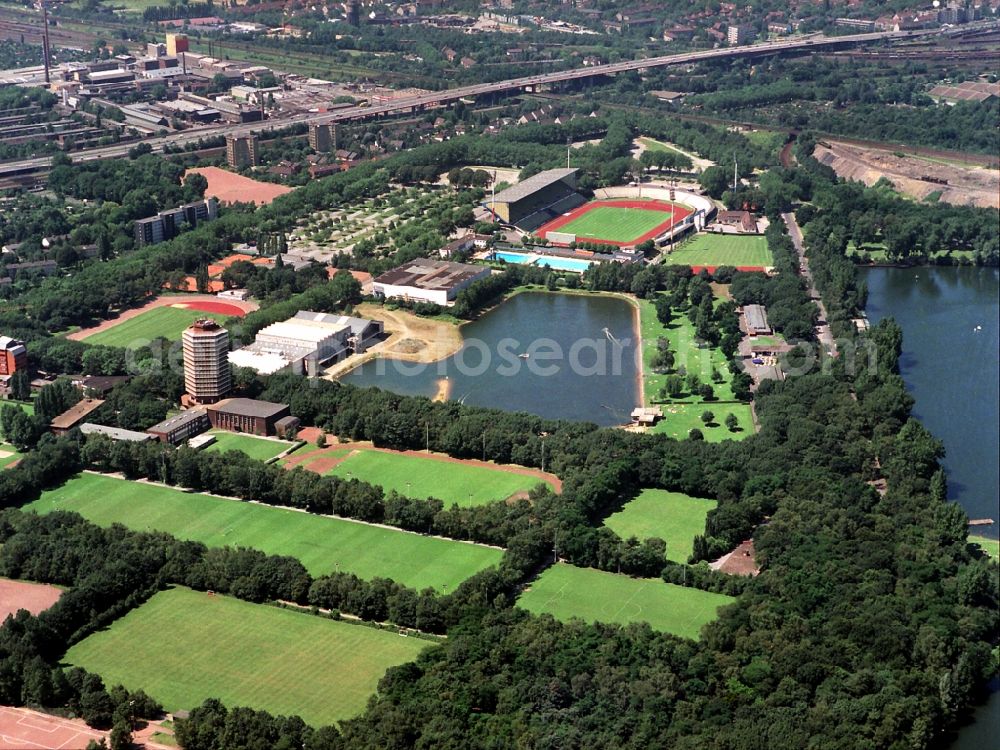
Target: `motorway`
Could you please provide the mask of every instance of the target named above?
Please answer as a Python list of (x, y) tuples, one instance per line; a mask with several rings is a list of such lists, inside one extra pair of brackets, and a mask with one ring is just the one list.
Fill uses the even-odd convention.
[[(515, 90), (533, 90), (551, 84), (665, 66), (695, 63), (708, 60), (775, 54), (783, 52), (822, 49), (907, 39), (939, 33), (935, 30), (876, 32), (836, 37), (814, 37), (671, 55), (585, 67), (489, 83), (478, 84), (397, 99), (384, 103), (346, 108), (333, 113), (299, 113), (272, 121), (270, 126), (279, 128), (298, 123), (331, 123), (371, 119), (473, 97)], [(269, 124), (255, 123), (214, 125), (142, 140), (158, 153), (167, 145), (178, 146), (221, 135), (239, 135), (267, 129)], [(82, 149), (71, 154), (75, 162), (126, 156), (135, 143)], [(50, 166), (50, 155), (0, 163), (0, 176), (22, 174), (45, 169)]]

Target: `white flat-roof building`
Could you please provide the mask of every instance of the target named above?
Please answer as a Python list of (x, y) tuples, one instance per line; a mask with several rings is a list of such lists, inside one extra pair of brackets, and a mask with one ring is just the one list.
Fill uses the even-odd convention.
[(320, 364), (364, 351), (383, 331), (383, 322), (300, 310), (292, 319), (271, 324), (260, 331), (250, 346), (229, 353), (229, 362), (235, 366), (251, 368), (260, 374), (271, 374), (287, 368), (294, 372), (315, 375)]

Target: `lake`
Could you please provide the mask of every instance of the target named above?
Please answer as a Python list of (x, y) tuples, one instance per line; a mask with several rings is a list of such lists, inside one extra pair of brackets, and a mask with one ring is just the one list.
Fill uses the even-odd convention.
[(375, 386), (405, 395), (440, 396), (472, 405), (528, 412), (547, 418), (594, 422), (606, 426), (628, 423), (632, 409), (640, 404), (635, 307), (623, 299), (601, 295), (530, 292), (518, 294), (462, 328), (463, 348), (453, 356), (432, 364), (419, 364), (385, 358), (373, 359), (339, 378), (342, 382), (360, 386)]
[[(1000, 389), (1000, 275), (997, 269), (957, 267), (926, 267), (909, 269), (879, 268), (861, 270), (869, 288), (868, 314), (872, 323), (892, 315), (903, 328), (903, 351), (899, 367), (907, 387), (915, 399), (914, 414), (945, 446), (947, 453), (943, 463), (948, 475), (949, 497), (962, 505), (971, 518), (997, 518), (1000, 486), (997, 458), (1000, 447), (998, 432)], [(993, 681), (988, 702), (976, 710), (973, 723), (963, 728), (950, 750), (979, 750), (995, 742), (1000, 721), (1000, 696), (997, 679)], [(999, 529), (995, 526), (974, 528), (975, 533), (996, 538)]]

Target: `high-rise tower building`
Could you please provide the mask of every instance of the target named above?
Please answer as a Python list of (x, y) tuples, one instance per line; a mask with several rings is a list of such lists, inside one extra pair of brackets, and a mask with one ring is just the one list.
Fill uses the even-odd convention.
[(231, 389), (231, 371), (228, 359), (229, 345), (229, 335), (226, 329), (214, 320), (206, 319), (196, 321), (182, 333), (182, 337), (185, 389), (191, 402), (203, 404), (214, 403), (227, 395)]

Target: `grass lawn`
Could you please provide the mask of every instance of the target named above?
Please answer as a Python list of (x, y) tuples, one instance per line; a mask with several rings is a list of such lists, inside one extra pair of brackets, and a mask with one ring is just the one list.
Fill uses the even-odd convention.
[(670, 220), (671, 213), (660, 210), (606, 206), (597, 206), (561, 227), (556, 231), (575, 234), (580, 239), (603, 240), (618, 242), (631, 242)]
[(138, 531), (158, 530), (211, 546), (245, 546), (271, 554), (297, 557), (314, 576), (342, 570), (366, 579), (385, 577), (419, 590), (428, 587), (451, 591), (466, 578), (500, 561), (502, 550), (478, 545), (415, 534), (291, 510), (192, 493), (168, 487), (132, 482), (102, 475), (82, 474), (56, 489), (49, 490), (25, 509), (43, 513), (60, 510), (74, 511), (104, 527), (116, 522)]
[(303, 613), (182, 588), (164, 590), (111, 625), (70, 648), (64, 662), (101, 675), (107, 685), (122, 684), (132, 690), (143, 689), (170, 711), (193, 708), (212, 696), (231, 706), (246, 706), (282, 715), (298, 715), (314, 726), (330, 724), (360, 714), (387, 668), (413, 660), (429, 643), (422, 639), (401, 637), (393, 632), (330, 620)]
[[(665, 416), (650, 431), (654, 433), (665, 434), (679, 440), (688, 439), (690, 429), (696, 428), (701, 431), (706, 442), (714, 443), (726, 440), (737, 440), (745, 438), (754, 432), (750, 405), (739, 402), (727, 403), (669, 403), (659, 405)], [(731, 432), (724, 426), (724, 418), (732, 412), (738, 419), (737, 432)], [(701, 421), (701, 415), (706, 410), (714, 412), (715, 420), (709, 427)]]
[(505, 499), (518, 492), (532, 489), (542, 481), (536, 478), (478, 466), (370, 450), (354, 451), (328, 473), (344, 478), (355, 478), (383, 487), (386, 492), (393, 490), (402, 495), (415, 498), (436, 497), (449, 506), (453, 503), (463, 507), (471, 507)]
[(586, 621), (624, 624), (645, 621), (654, 629), (697, 640), (703, 625), (715, 619), (718, 608), (734, 601), (732, 597), (666, 583), (659, 579), (640, 579), (559, 563), (544, 572), (518, 600), (518, 605), (536, 614), (548, 613), (563, 621), (576, 617)]
[(665, 256), (665, 263), (672, 265), (706, 266), (765, 267), (773, 265), (773, 258), (767, 247), (766, 239), (762, 236), (749, 236), (701, 233), (696, 235)]
[(5, 468), (14, 462), (22, 458), (22, 454), (17, 451), (15, 447), (0, 440), (0, 469)]
[(1000, 540), (978, 535), (972, 535), (970, 534), (968, 538), (969, 542), (977, 544), (991, 557), (996, 561), (1000, 560)]
[(705, 533), (705, 520), (708, 512), (716, 507), (716, 501), (691, 497), (685, 494), (655, 489), (645, 489), (635, 498), (627, 503), (624, 508), (606, 519), (605, 525), (624, 539), (634, 536), (641, 541), (655, 536), (667, 542), (666, 556), (668, 560), (686, 563), (693, 550), (693, 537)]
[(258, 437), (221, 430), (213, 430), (209, 433), (216, 437), (216, 442), (204, 450), (220, 452), (233, 450), (240, 451), (252, 458), (265, 461), (274, 457), (286, 450), (294, 444), (290, 442)]
[(160, 307), (151, 309), (110, 328), (86, 337), (86, 344), (125, 347), (139, 340), (151, 340), (157, 337), (163, 337), (170, 340), (180, 340), (183, 330), (197, 319), (210, 318), (223, 321), (228, 317), (190, 308)]
[[(731, 387), (731, 375), (723, 353), (716, 347), (698, 347), (694, 335), (694, 326), (688, 319), (685, 313), (675, 312), (669, 326), (663, 326), (657, 318), (653, 301), (638, 299), (643, 352), (643, 378), (646, 405), (658, 404), (665, 417), (653, 428), (652, 432), (668, 434), (678, 439), (686, 439), (691, 428), (698, 427), (708, 442), (716, 442), (727, 439), (742, 439), (753, 432), (750, 405), (735, 401)], [(712, 385), (717, 400), (705, 402), (700, 396), (684, 393), (664, 404), (659, 395), (668, 375), (653, 372), (652, 363), (659, 338), (667, 338), (675, 355), (675, 368), (683, 366), (688, 373), (697, 373), (702, 382)], [(724, 425), (724, 419), (731, 412), (738, 418), (738, 432), (730, 432)], [(704, 411), (711, 411), (716, 419), (707, 427), (700, 418)], [(713, 383), (711, 377), (713, 366), (723, 377), (723, 383)]]

